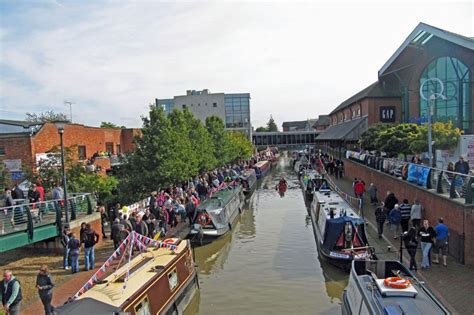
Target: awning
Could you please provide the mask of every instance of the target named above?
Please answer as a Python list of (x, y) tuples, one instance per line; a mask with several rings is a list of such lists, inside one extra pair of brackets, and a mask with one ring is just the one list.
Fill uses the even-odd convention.
[(360, 137), (368, 128), (368, 118), (369, 117), (366, 116), (355, 119), (346, 122), (331, 126), (322, 133), (316, 138), (316, 141), (327, 140), (355, 141), (357, 141)]

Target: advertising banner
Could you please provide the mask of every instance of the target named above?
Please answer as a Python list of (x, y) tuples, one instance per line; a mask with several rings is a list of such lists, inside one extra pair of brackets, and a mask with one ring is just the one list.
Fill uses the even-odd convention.
[(414, 164), (410, 164), (408, 168), (408, 175), (407, 179), (408, 181), (424, 187), (424, 188), (428, 188), (428, 183), (430, 171), (431, 169), (427, 167), (419, 165)]

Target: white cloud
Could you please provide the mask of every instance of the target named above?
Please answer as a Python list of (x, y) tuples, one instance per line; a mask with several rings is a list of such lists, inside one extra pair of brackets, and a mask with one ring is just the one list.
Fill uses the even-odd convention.
[[(21, 37), (5, 40), (9, 28), (2, 27), (0, 33), (3, 44), (1, 62), (36, 83), (34, 88), (23, 86), (16, 79), (12, 82), (0, 79), (1, 106), (19, 111), (39, 111), (48, 106), (69, 112), (63, 104), (64, 99), (73, 100), (75, 121), (96, 125), (105, 120), (132, 126), (140, 126), (140, 116), (146, 113), (148, 105), (155, 97), (164, 98), (182, 94), (188, 89), (208, 88), (215, 92), (251, 92), (252, 119), (255, 126), (263, 125), (271, 113), (279, 125), (285, 120), (304, 119), (327, 113), (345, 99), (376, 80), (377, 71), (420, 21), (469, 36), (473, 35), (470, 27), (472, 20), (469, 3), (451, 4), (438, 4), (433, 7), (408, 3), (395, 5), (335, 3), (233, 3), (219, 4), (204, 2), (171, 4), (145, 1), (128, 3), (111, 2), (104, 6), (85, 11), (65, 4), (48, 9), (34, 10), (34, 21), (46, 22), (45, 14), (51, 14), (51, 27), (45, 27)], [(21, 112), (14, 117), (23, 117)]]

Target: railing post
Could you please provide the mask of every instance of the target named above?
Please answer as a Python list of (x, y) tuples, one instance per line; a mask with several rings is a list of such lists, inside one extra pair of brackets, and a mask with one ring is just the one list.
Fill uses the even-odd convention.
[(71, 221), (76, 219), (76, 206), (77, 208), (76, 201), (75, 203), (77, 197), (73, 197), (68, 200), (70, 202), (71, 216)]
[(467, 182), (466, 192), (464, 198), (465, 196), (465, 204), (472, 204), (473, 194), (473, 186), (472, 188), (473, 182), (474, 182), (472, 177), (470, 177), (468, 183)]
[(27, 218), (27, 225), (28, 239), (31, 241), (33, 238), (33, 233), (34, 229), (32, 216), (31, 214), (30, 207), (25, 205), (26, 206), (20, 205), (20, 207), (22, 207), (25, 209)]
[(441, 194), (443, 193), (442, 182), (444, 172), (442, 171), (441, 171), (438, 176), (437, 187), (436, 192), (437, 190), (437, 193)]

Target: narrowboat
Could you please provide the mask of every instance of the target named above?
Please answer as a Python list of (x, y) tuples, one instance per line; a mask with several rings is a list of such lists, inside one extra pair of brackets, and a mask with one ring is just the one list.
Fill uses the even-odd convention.
[(56, 309), (57, 314), (73, 315), (86, 314), (90, 315), (99, 314), (182, 314), (197, 291), (198, 287), (198, 281), (191, 248), (189, 240), (169, 239), (165, 243), (176, 244), (176, 248), (172, 250), (164, 247), (150, 248), (136, 256), (104, 279), (94, 281), (90, 280), (92, 287), (75, 299)]
[(305, 195), (305, 197), (311, 200), (313, 199), (313, 195), (315, 190), (318, 186), (317, 187), (317, 183), (323, 179), (323, 176), (316, 171), (317, 170), (307, 168), (302, 170), (302, 174), (300, 179), (301, 181), (301, 186)]
[(254, 169), (248, 169), (243, 172), (240, 176), (240, 180), (242, 185), (244, 195), (251, 195), (254, 190), (256, 186), (257, 180), (256, 174)]
[(332, 264), (345, 270), (349, 270), (353, 260), (358, 260), (375, 259), (372, 248), (369, 246), (365, 229), (365, 223), (344, 199), (337, 193), (325, 187), (321, 186), (318, 191), (314, 191), (314, 198), (310, 208), (310, 214), (318, 250), (320, 256), (326, 259)]
[(260, 161), (256, 163), (253, 167), (256, 173), (257, 180), (263, 177), (269, 172), (271, 167), (271, 163), (269, 161), (265, 160), (266, 161)]
[(244, 199), (243, 191), (241, 185), (236, 185), (222, 190), (216, 193), (211, 197), (202, 202), (196, 209), (196, 215), (193, 221), (193, 225), (190, 232), (191, 240), (203, 243), (210, 242), (232, 230), (233, 225), (235, 224), (241, 212)]
[(402, 264), (397, 261), (359, 261), (353, 260), (348, 286), (343, 293), (342, 310), (342, 314), (346, 315), (357, 314), (379, 315), (392, 314), (427, 314), (434, 315), (450, 313), (434, 295)]

